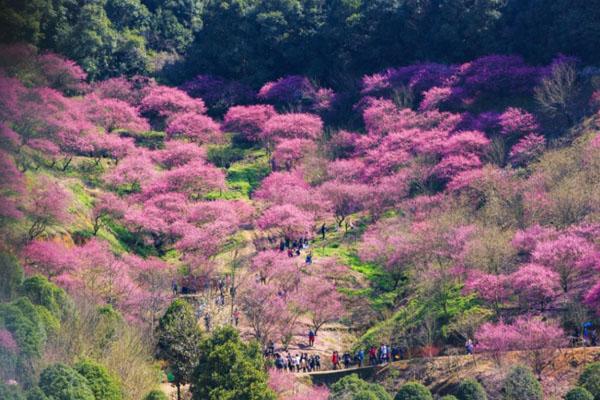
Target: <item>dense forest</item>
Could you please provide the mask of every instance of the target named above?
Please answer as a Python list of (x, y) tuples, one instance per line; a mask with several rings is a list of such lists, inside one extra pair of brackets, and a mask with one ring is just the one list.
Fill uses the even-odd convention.
[[(329, 1), (189, 0), (0, 0), (0, 399), (19, 400), (278, 400), (486, 400), (600, 400), (600, 352), (596, 347), (600, 315), (600, 2), (517, 0), (333, 0)], [(353, 368), (361, 375), (338, 375)]]

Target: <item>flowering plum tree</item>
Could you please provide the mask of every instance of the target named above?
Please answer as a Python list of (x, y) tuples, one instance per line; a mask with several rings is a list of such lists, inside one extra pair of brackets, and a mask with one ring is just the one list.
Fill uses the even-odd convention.
[(236, 104), (246, 104), (252, 101), (255, 96), (255, 92), (248, 86), (236, 81), (230, 81), (217, 76), (209, 75), (199, 75), (191, 80), (184, 83), (180, 88), (185, 91), (191, 96), (197, 98), (202, 98), (210, 108), (219, 111), (223, 111)]
[(33, 184), (29, 189), (24, 206), (24, 211), (31, 221), (27, 234), (28, 240), (32, 240), (44, 233), (47, 228), (53, 225), (66, 222), (70, 220), (70, 213), (67, 211), (71, 201), (71, 196), (69, 192), (64, 189), (55, 181), (43, 175), (42, 174)]
[(538, 158), (543, 152), (545, 148), (546, 142), (543, 136), (532, 133), (519, 140), (511, 149), (509, 155), (509, 159), (512, 164), (516, 166), (522, 166)]
[(59, 90), (66, 94), (77, 94), (82, 92), (86, 87), (85, 81), (88, 76), (83, 69), (73, 61), (64, 58), (54, 53), (46, 53), (38, 57), (39, 68), (46, 80), (45, 85), (57, 90)]
[(166, 131), (169, 138), (182, 137), (200, 144), (215, 142), (219, 142), (221, 138), (219, 125), (214, 121), (210, 117), (193, 112), (177, 114), (170, 119), (166, 128)]
[(202, 114), (206, 112), (206, 108), (202, 99), (194, 99), (190, 97), (184, 92), (178, 89), (165, 86), (154, 86), (149, 88), (144, 98), (141, 100), (140, 107), (141, 112), (150, 119), (155, 127), (160, 128), (164, 125), (165, 120), (181, 113), (193, 113)]
[(267, 121), (277, 114), (272, 105), (251, 105), (249, 106), (235, 106), (230, 108), (224, 117), (222, 130), (226, 131), (238, 133), (244, 141), (255, 143), (258, 141)]
[(139, 151), (126, 157), (111, 171), (105, 175), (105, 179), (112, 187), (121, 187), (131, 192), (139, 191), (144, 184), (157, 176), (157, 172), (149, 154), (143, 151)]
[(92, 93), (84, 97), (86, 110), (86, 114), (93, 123), (104, 128), (108, 133), (118, 129), (122, 129), (134, 132), (140, 132), (147, 131), (151, 128), (147, 121), (139, 116), (136, 108), (133, 107), (124, 101), (118, 99), (106, 98), (101, 98)]
[(56, 241), (35, 240), (27, 244), (23, 250), (22, 255), (25, 261), (24, 267), (29, 274), (39, 273), (47, 277), (52, 278), (63, 274), (73, 269), (76, 263), (76, 258), (72, 250), (68, 248), (63, 244)]
[(538, 243), (532, 254), (533, 261), (548, 267), (558, 273), (560, 277), (560, 284), (564, 292), (568, 292), (577, 274), (582, 261), (593, 251), (592, 245), (584, 239), (574, 235), (568, 234), (563, 234), (556, 239)]
[(288, 140), (283, 140), (278, 143), (275, 148), (272, 155), (272, 161), (275, 167), (281, 169), (290, 170), (295, 167), (302, 160), (305, 155), (316, 152), (316, 145), (313, 141), (305, 139), (286, 139)]
[(309, 276), (302, 280), (299, 291), (300, 299), (300, 306), (307, 311), (313, 329), (316, 334), (321, 327), (326, 323), (338, 320), (343, 317), (344, 309), (341, 302), (341, 298), (334, 285), (326, 280), (313, 276)]
[(244, 314), (252, 330), (253, 336), (264, 346), (271, 340), (275, 341), (279, 339), (278, 334), (281, 321), (284, 319), (288, 311), (284, 298), (278, 294), (279, 290), (277, 287), (271, 284), (251, 283), (242, 291), (240, 298), (240, 308)]
[(95, 236), (107, 217), (115, 219), (119, 219), (123, 217), (127, 208), (127, 206), (125, 202), (117, 196), (109, 192), (101, 194), (96, 200), (92, 211), (93, 231)]
[(288, 257), (285, 253), (272, 250), (266, 250), (258, 253), (252, 260), (250, 270), (258, 274), (260, 282), (265, 283), (273, 283), (283, 290), (284, 293), (290, 292), (297, 287), (300, 281), (300, 270), (296, 260)]
[(157, 174), (154, 178), (142, 186), (142, 192), (144, 197), (149, 197), (158, 193), (177, 192), (184, 193), (191, 199), (198, 199), (205, 195), (211, 191), (225, 189), (225, 177), (223, 172), (219, 169), (202, 161), (193, 161), (188, 163)]
[(196, 144), (175, 140), (170, 140), (165, 142), (164, 149), (156, 151), (151, 154), (155, 159), (158, 162), (168, 169), (181, 166), (193, 161), (204, 161), (206, 158), (206, 154), (204, 149)]
[(516, 135), (521, 136), (531, 134), (536, 132), (540, 129), (538, 123), (532, 114), (519, 108), (508, 107), (503, 113), (499, 115), (498, 121), (500, 128), (500, 133), (507, 136), (512, 135)]
[(267, 209), (257, 220), (257, 225), (264, 230), (272, 230), (277, 232), (281, 237), (292, 240), (308, 236), (312, 231), (314, 222), (312, 217), (309, 214), (290, 204), (283, 205), (275, 205)]
[(443, 180), (450, 179), (462, 172), (480, 168), (482, 165), (481, 160), (475, 154), (467, 154), (463, 155), (451, 155), (443, 158), (432, 170), (432, 174)]
[(516, 319), (513, 325), (508, 325), (502, 322), (496, 324), (490, 323), (483, 324), (476, 334), (477, 345), (476, 350), (483, 352), (490, 352), (498, 358), (499, 353), (512, 350), (522, 350), (526, 352), (534, 369), (539, 375), (553, 358), (556, 349), (566, 344), (564, 332), (558, 325), (552, 322), (545, 322), (538, 318), (524, 316)]
[(508, 288), (508, 277), (505, 275), (501, 275), (487, 274), (479, 272), (470, 275), (465, 284), (464, 290), (467, 292), (475, 292), (482, 299), (492, 304), (496, 310), (497, 310), (502, 303), (507, 300), (510, 294), (510, 290)]
[(331, 108), (335, 100), (336, 96), (333, 90), (325, 88), (317, 88), (307, 77), (296, 75), (290, 75), (279, 79), (275, 81), (267, 82), (259, 91), (257, 97), (270, 103), (275, 105), (280, 109), (287, 109), (292, 108), (297, 110), (319, 112), (327, 111)]
[(261, 139), (271, 147), (280, 140), (296, 138), (314, 140), (318, 139), (322, 133), (323, 128), (323, 124), (320, 118), (316, 115), (303, 113), (288, 113), (274, 116), (267, 121), (261, 134)]
[(369, 192), (368, 186), (363, 184), (349, 184), (336, 181), (329, 181), (320, 186), (319, 189), (322, 195), (332, 203), (334, 212), (338, 226), (341, 226), (346, 220), (348, 216), (361, 210), (363, 207), (365, 197), (368, 196)]
[(529, 264), (522, 267), (517, 271), (510, 275), (509, 280), (522, 305), (526, 308), (536, 305), (539, 307), (540, 311), (544, 311), (546, 306), (559, 295), (560, 289), (560, 276), (555, 272), (542, 266), (534, 264)]

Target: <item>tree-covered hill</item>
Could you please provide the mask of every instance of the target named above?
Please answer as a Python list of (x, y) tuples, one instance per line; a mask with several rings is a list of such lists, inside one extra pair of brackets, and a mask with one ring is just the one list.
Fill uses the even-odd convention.
[[(539, 2), (293, 2), (228, 1), (212, 2), (110, 0), (79, 3), (75, 1), (2, 2), (3, 32), (0, 59), (0, 399), (162, 399), (161, 384), (171, 383), (176, 396), (197, 399), (389, 399), (392, 388), (396, 398), (432, 398), (426, 387), (389, 372), (385, 388), (350, 377), (329, 389), (314, 386), (284, 369), (303, 373), (316, 368), (316, 355), (323, 370), (356, 363), (386, 363), (391, 358), (426, 358), (470, 352), (494, 367), (484, 383), (508, 399), (562, 396), (576, 379), (572, 370), (564, 383), (543, 384), (567, 367), (554, 365), (561, 348), (596, 344), (600, 298), (600, 72), (592, 45), (595, 33), (593, 2), (571, 5), (558, 1), (546, 7)], [(599, 394), (600, 376), (594, 363), (585, 370), (573, 395)], [(454, 393), (462, 400), (486, 394), (472, 379)], [(511, 371), (500, 360), (514, 350), (525, 365)], [(441, 387), (424, 375), (418, 378), (434, 389)], [(531, 41), (537, 34), (546, 38), (542, 44)]]

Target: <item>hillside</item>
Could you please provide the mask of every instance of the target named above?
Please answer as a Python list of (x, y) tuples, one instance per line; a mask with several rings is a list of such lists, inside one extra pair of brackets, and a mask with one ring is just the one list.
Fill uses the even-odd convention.
[[(173, 87), (161, 76), (125, 74), (105, 79), (91, 67), (23, 42), (0, 46), (0, 278), (0, 398), (67, 400), (161, 399), (167, 380), (175, 397), (195, 399), (362, 399), (354, 391), (383, 400), (404, 390), (432, 394), (407, 380), (421, 381), (437, 396), (457, 393), (466, 377), (478, 380), (490, 399), (513, 400), (507, 393), (532, 389), (531, 399), (559, 399), (578, 382), (600, 397), (600, 374), (578, 381), (582, 370), (598, 358), (596, 351), (576, 348), (597, 343), (600, 292), (600, 70), (575, 57), (560, 55), (545, 64), (535, 64), (518, 55), (486, 55), (455, 64), (434, 62), (395, 66), (329, 88), (306, 76), (289, 74), (273, 80), (249, 83), (201, 75)], [(331, 368), (334, 354), (368, 357), (371, 348), (381, 360), (391, 353), (410, 360), (385, 369), (370, 382), (347, 380), (326, 389), (281, 370), (294, 355), (320, 356), (323, 371)], [(504, 380), (516, 360), (526, 368), (512, 371), (527, 382)]]

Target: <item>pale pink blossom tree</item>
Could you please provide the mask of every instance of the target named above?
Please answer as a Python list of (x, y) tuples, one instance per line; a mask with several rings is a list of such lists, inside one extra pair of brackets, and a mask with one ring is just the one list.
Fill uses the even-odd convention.
[(528, 308), (537, 306), (543, 312), (545, 307), (560, 294), (560, 278), (557, 273), (545, 267), (535, 264), (527, 264), (509, 276), (509, 281), (515, 293), (519, 298), (522, 307)]
[(224, 131), (237, 133), (246, 141), (253, 143), (258, 142), (261, 134), (267, 121), (277, 114), (274, 107), (270, 105), (251, 105), (249, 106), (236, 106), (229, 108), (224, 118), (222, 127)]
[(257, 220), (258, 227), (264, 230), (271, 230), (277, 232), (282, 238), (295, 239), (305, 237), (311, 234), (314, 223), (313, 219), (309, 214), (290, 204), (284, 205), (275, 205), (266, 210)]
[(25, 200), (24, 209), (31, 222), (27, 232), (27, 236), (28, 240), (32, 240), (38, 237), (44, 233), (49, 226), (67, 222), (71, 219), (71, 214), (67, 211), (71, 201), (70, 192), (66, 191), (60, 184), (44, 175), (40, 175), (29, 189)]
[(568, 292), (580, 269), (580, 262), (584, 260), (586, 256), (593, 252), (593, 246), (586, 240), (577, 236), (569, 234), (563, 234), (556, 239), (538, 243), (532, 254), (533, 261), (548, 267), (558, 273), (560, 277), (560, 284), (565, 293)]
[(192, 112), (176, 114), (169, 120), (166, 128), (166, 132), (169, 139), (173, 138), (182, 137), (199, 144), (212, 143), (216, 143), (221, 141), (222, 137), (219, 124), (218, 124), (208, 116)]
[(345, 311), (341, 301), (341, 297), (336, 288), (332, 283), (318, 277), (312, 276), (308, 276), (302, 280), (298, 293), (299, 297), (299, 304), (302, 309), (306, 310), (312, 328), (316, 335), (318, 331), (325, 323), (337, 321), (344, 316)]

